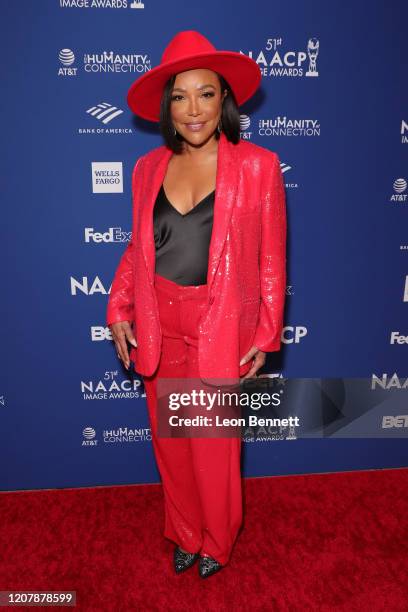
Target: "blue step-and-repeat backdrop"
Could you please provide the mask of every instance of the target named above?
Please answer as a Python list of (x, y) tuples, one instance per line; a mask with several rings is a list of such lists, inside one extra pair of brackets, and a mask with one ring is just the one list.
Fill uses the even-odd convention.
[(256, 59), (263, 76), (260, 91), (241, 109), (241, 137), (279, 153), (286, 188), (288, 220), (288, 280), (282, 351), (268, 355), (265, 378), (292, 389), (293, 409), (309, 425), (305, 436), (285, 427), (243, 431), (243, 476), (320, 472), (406, 466), (408, 421), (408, 210), (407, 3), (357, 0), (262, 1), (208, 0), (204, 3), (155, 0), (4, 0), (0, 3), (2, 63), (2, 325), (3, 329), (0, 395), (0, 488), (6, 490), (158, 482), (142, 381), (139, 376), (130, 377), (119, 361), (105, 321), (107, 299), (114, 273), (131, 234), (131, 172), (138, 157), (162, 143), (157, 125), (136, 118), (127, 107), (126, 95), (132, 80), (158, 64), (167, 42), (180, 30), (198, 29), (219, 49), (239, 51)]

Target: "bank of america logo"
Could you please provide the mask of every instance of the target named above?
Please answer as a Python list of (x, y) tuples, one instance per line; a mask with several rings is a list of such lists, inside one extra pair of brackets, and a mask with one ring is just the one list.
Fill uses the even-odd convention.
[(86, 112), (105, 124), (107, 124), (118, 116), (123, 113), (123, 111), (112, 105), (104, 102), (90, 108)]

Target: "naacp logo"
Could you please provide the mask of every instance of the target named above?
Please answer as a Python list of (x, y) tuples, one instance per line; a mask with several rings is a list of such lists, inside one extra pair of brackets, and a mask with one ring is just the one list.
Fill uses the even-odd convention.
[(106, 289), (98, 275), (93, 280), (88, 278), (87, 276), (83, 276), (81, 281), (71, 276), (70, 279), (70, 287), (72, 296), (76, 296), (79, 292), (83, 294), (88, 296), (96, 294), (108, 295), (111, 289), (111, 285)]
[(276, 38), (268, 38), (264, 50), (256, 51), (251, 51), (247, 54), (259, 65), (261, 73), (264, 77), (318, 77), (319, 75), (317, 64), (320, 44), (318, 39), (314, 37), (309, 38), (306, 45), (306, 50), (288, 50), (283, 48), (283, 39), (280, 37)]
[(371, 391), (379, 387), (384, 390), (395, 389), (408, 389), (408, 378), (401, 379), (396, 373), (390, 376), (386, 373), (383, 373), (381, 377), (380, 377), (372, 373), (371, 386)]
[(130, 379), (119, 376), (118, 370), (105, 372), (102, 379), (80, 381), (81, 392), (83, 400), (91, 401), (96, 400), (125, 399), (133, 399), (143, 397), (141, 380), (137, 378)]

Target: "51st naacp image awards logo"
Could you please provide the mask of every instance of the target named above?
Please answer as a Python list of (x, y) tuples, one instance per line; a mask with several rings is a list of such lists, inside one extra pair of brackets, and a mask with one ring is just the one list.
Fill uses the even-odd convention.
[(259, 66), (263, 77), (288, 77), (292, 78), (307, 77), (317, 78), (319, 75), (317, 64), (317, 60), (319, 53), (319, 40), (313, 37), (309, 38), (304, 49), (288, 49), (284, 48), (282, 37), (268, 38), (263, 49), (257, 50), (250, 50), (248, 54)]
[(145, 397), (141, 380), (136, 377), (132, 379), (119, 375), (119, 370), (109, 371), (104, 372), (102, 377), (98, 379), (80, 380), (80, 386), (82, 399), (87, 401), (100, 400), (123, 399), (135, 399)]

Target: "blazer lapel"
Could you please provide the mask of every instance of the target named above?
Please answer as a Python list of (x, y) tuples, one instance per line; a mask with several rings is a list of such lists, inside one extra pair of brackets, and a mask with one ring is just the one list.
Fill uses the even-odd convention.
[[(239, 177), (238, 172), (239, 164), (236, 150), (237, 146), (230, 142), (221, 131), (218, 148), (216, 185), (212, 234), (209, 249), (207, 280), (208, 288), (210, 292), (217, 270), (225, 241), (233, 207), (235, 202)], [(148, 273), (150, 284), (154, 284), (155, 258), (155, 248), (153, 222), (153, 209), (159, 191), (166, 174), (168, 164), (173, 152), (165, 146), (159, 148), (159, 157), (152, 159), (145, 175), (143, 192), (145, 201), (139, 209), (141, 213), (140, 224), (140, 242)]]
[(159, 157), (154, 156), (149, 162), (148, 168), (146, 168), (142, 192), (144, 201), (139, 208), (141, 217), (140, 220), (140, 243), (147, 269), (150, 283), (154, 285), (155, 257), (155, 247), (153, 223), (153, 211), (156, 199), (162, 183), (166, 174), (168, 163), (173, 153), (168, 147), (164, 146), (158, 150)]
[(210, 294), (219, 264), (229, 225), (238, 187), (238, 173), (239, 169), (237, 149), (238, 145), (235, 145), (228, 140), (222, 131), (221, 132), (218, 149), (216, 187), (212, 233), (209, 248), (208, 269), (207, 274), (208, 294)]

